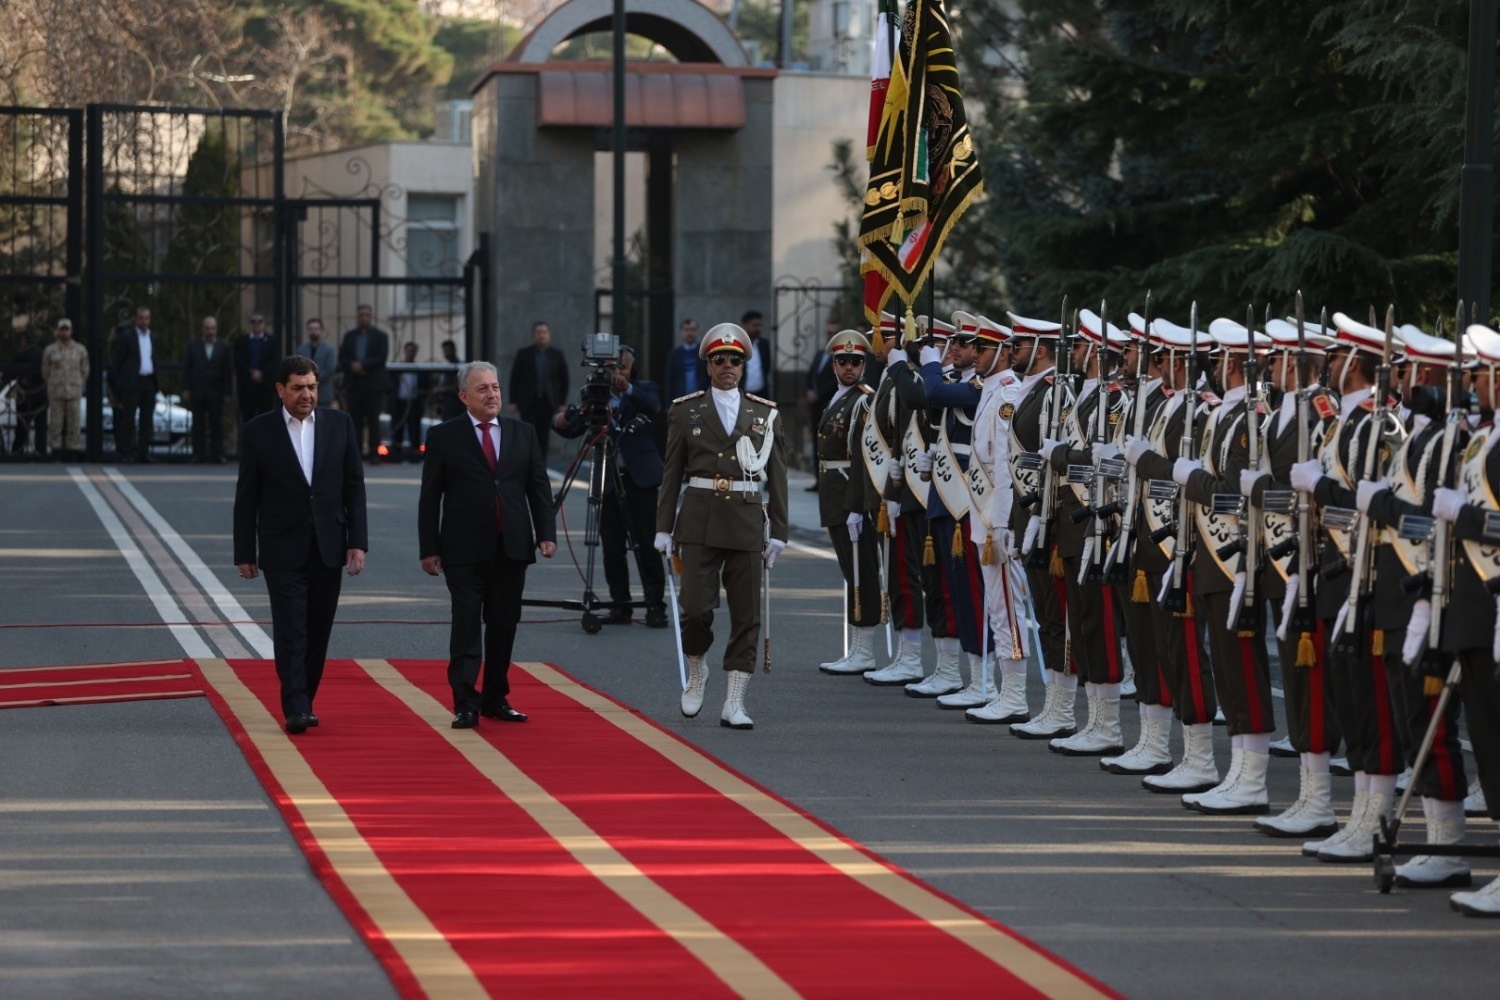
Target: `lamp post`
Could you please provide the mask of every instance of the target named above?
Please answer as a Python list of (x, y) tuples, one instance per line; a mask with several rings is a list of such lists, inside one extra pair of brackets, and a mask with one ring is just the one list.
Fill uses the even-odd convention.
[(612, 136), (613, 196), (613, 257), (612, 280), (613, 285), (611, 331), (624, 340), (628, 331), (626, 296), (627, 268), (625, 245), (625, 154), (626, 132), (625, 67), (625, 37), (626, 31), (625, 0), (613, 0), (613, 132)]
[(1493, 137), (1497, 0), (1470, 0), (1463, 161), (1461, 173), (1458, 289), (1460, 301), (1470, 304), (1470, 322), (1490, 323), (1490, 287), (1493, 251)]

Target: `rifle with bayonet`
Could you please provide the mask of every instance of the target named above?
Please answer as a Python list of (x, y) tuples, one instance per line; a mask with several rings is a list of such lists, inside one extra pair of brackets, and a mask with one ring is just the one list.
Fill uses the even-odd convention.
[(1099, 316), (1100, 332), (1100, 344), (1097, 353), (1096, 405), (1091, 433), (1092, 470), (1089, 477), (1088, 503), (1071, 513), (1073, 520), (1078, 523), (1092, 516), (1091, 536), (1087, 549), (1088, 558), (1082, 582), (1090, 584), (1102, 583), (1107, 514), (1104, 509), (1107, 484), (1101, 457), (1108, 435), (1110, 400), (1109, 386), (1112, 372), (1106, 302), (1101, 300)]
[[(1069, 299), (1065, 294), (1062, 306), (1061, 326), (1057, 345), (1054, 349), (1054, 375), (1051, 393), (1047, 436), (1054, 440), (1060, 440), (1067, 398), (1071, 390), (1071, 352), (1068, 348), (1069, 338)], [(1044, 462), (1041, 495), (1027, 498), (1021, 502), (1034, 507), (1033, 515), (1039, 518), (1038, 532), (1028, 557), (1028, 565), (1034, 568), (1043, 568), (1049, 566), (1051, 544), (1049, 535), (1054, 516), (1058, 490), (1057, 475), (1050, 462)]]
[[(1170, 582), (1163, 604), (1165, 611), (1181, 614), (1189, 608), (1186, 584), (1192, 526), (1192, 518), (1186, 489), (1179, 486), (1175, 547), (1170, 572)], [(1188, 379), (1183, 431), (1179, 447), (1179, 457), (1198, 458), (1197, 409), (1198, 395), (1197, 384), (1201, 374), (1201, 367), (1198, 357), (1198, 310), (1196, 301), (1191, 304), (1189, 325), (1191, 333)]]
[[(1140, 484), (1138, 470), (1132, 465), (1127, 472), (1120, 533), (1116, 542), (1111, 548), (1104, 568), (1104, 580), (1106, 584), (1117, 585), (1125, 583), (1128, 575), (1135, 522), (1138, 515)], [(1137, 353), (1134, 386), (1132, 435), (1137, 438), (1144, 436), (1147, 400), (1144, 390), (1146, 379), (1148, 350), (1151, 325), (1152, 292), (1148, 290), (1144, 306), (1141, 342), (1136, 345)], [(1122, 509), (1122, 502), (1118, 497), (1110, 513)]]
[[(1261, 528), (1261, 511), (1253, 496), (1246, 499), (1246, 515), (1241, 532), (1244, 547), (1242, 563), (1245, 579), (1242, 604), (1238, 612), (1236, 627), (1240, 635), (1254, 634), (1259, 625), (1257, 590)], [(1246, 404), (1248, 467), (1258, 473), (1261, 462), (1261, 402), (1262, 390), (1254, 325), (1254, 306), (1247, 308), (1247, 350), (1244, 370), (1247, 388)]]

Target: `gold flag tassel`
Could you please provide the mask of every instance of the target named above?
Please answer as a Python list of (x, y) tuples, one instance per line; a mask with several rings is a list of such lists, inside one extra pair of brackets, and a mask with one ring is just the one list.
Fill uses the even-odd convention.
[(964, 554), (964, 546), (962, 528), (956, 523), (952, 538), (950, 550), (952, 556), (956, 559), (961, 559)]
[(1384, 630), (1378, 629), (1373, 629), (1371, 637), (1371, 654), (1375, 657), (1383, 657), (1384, 653)]
[(1302, 632), (1299, 639), (1295, 663), (1296, 667), (1310, 667), (1316, 664), (1316, 650), (1311, 632)]
[(1423, 693), (1425, 697), (1436, 697), (1440, 695), (1445, 685), (1445, 678), (1429, 675), (1424, 677), (1423, 682)]
[(987, 533), (984, 545), (981, 554), (981, 565), (986, 566), (996, 565), (996, 556), (993, 538)]
[(1065, 568), (1058, 549), (1054, 544), (1051, 549), (1051, 554), (1049, 564), (1049, 572), (1052, 577), (1057, 578), (1061, 578), (1065, 572)]
[(1134, 581), (1131, 599), (1133, 603), (1150, 603), (1150, 596), (1146, 572), (1138, 568)]
[(876, 522), (876, 531), (882, 535), (889, 536), (891, 526), (886, 505), (883, 501), (879, 507)]
[(931, 566), (936, 564), (935, 548), (931, 532), (931, 528), (929, 523), (926, 537), (924, 543), (922, 560), (923, 566)]

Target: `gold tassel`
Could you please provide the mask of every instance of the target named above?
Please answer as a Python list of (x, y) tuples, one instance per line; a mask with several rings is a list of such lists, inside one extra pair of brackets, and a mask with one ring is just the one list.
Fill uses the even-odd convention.
[(1150, 597), (1147, 576), (1144, 571), (1138, 569), (1134, 582), (1131, 599), (1133, 603), (1150, 603)]
[(1440, 695), (1445, 685), (1444, 679), (1436, 676), (1426, 676), (1423, 680), (1423, 694), (1427, 697), (1436, 697)]
[(931, 566), (936, 564), (935, 549), (930, 527), (930, 524), (928, 530), (924, 543), (922, 562), (924, 566)]
[(1372, 631), (1371, 646), (1371, 652), (1374, 657), (1383, 657), (1384, 653), (1384, 630), (1377, 629)]
[(878, 533), (887, 536), (891, 535), (890, 528), (890, 522), (886, 505), (882, 501), (877, 514), (876, 529)]
[(857, 620), (862, 617), (862, 613), (861, 588), (855, 587), (853, 590), (853, 617)]
[(959, 525), (955, 525), (950, 551), (952, 556), (956, 559), (961, 559), (964, 554), (964, 546), (962, 529)]
[(1057, 578), (1061, 578), (1065, 572), (1063, 561), (1057, 548), (1054, 545), (1051, 550), (1051, 555), (1049, 563), (1049, 572), (1052, 577)]
[(904, 319), (904, 325), (902, 345), (904, 347), (917, 341), (916, 322), (914, 313), (909, 303)]
[(680, 556), (674, 552), (672, 559), (673, 571), (680, 577), (683, 573), (683, 564)]
[(1296, 667), (1310, 667), (1316, 664), (1316, 649), (1311, 633), (1307, 632), (1302, 632), (1298, 643), (1295, 663)]
[(986, 566), (996, 565), (996, 555), (993, 543), (993, 539), (987, 534), (983, 548), (981, 552), (981, 565)]

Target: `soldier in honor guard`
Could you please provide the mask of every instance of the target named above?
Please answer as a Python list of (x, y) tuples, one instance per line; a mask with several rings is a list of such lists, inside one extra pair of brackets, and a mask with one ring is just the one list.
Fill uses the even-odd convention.
[(817, 468), (820, 524), (827, 529), (845, 582), (845, 619), (853, 632), (846, 656), (819, 666), (824, 673), (861, 675), (876, 669), (875, 640), (881, 617), (877, 534), (872, 523), (866, 525), (866, 512), (874, 508), (868, 495), (869, 478), (859, 451), (861, 431), (875, 391), (863, 381), (871, 349), (867, 337), (853, 330), (839, 331), (824, 348), (834, 367), (838, 387), (825, 407), (816, 431), (818, 464)]
[(913, 486), (926, 484), (908, 474), (902, 448), (903, 438), (915, 412), (896, 391), (895, 364), (906, 368), (905, 353), (895, 350), (900, 335), (897, 317), (882, 312), (877, 346), (884, 367), (864, 433), (883, 458), (886, 477), (879, 492), (883, 505), (878, 523), (886, 536), (886, 582), (890, 619), (898, 638), (896, 656), (888, 666), (864, 674), (865, 681), (875, 686), (901, 686), (923, 680), (922, 637), (926, 607), (925, 586), (922, 558), (926, 526), (924, 491), (920, 500)]
[[(1206, 335), (1159, 318), (1151, 322), (1154, 369), (1160, 372), (1167, 400), (1152, 418), (1145, 435), (1126, 438), (1124, 456), (1146, 482), (1136, 553), (1136, 569), (1145, 571), (1148, 591), (1152, 595), (1153, 627), (1163, 675), (1162, 703), (1157, 709), (1143, 704), (1141, 753), (1133, 760), (1130, 753), (1105, 767), (1118, 773), (1131, 773), (1126, 767), (1151, 765), (1168, 745), (1171, 714), (1183, 725), (1183, 758), (1163, 774), (1147, 773), (1141, 784), (1151, 792), (1180, 794), (1209, 790), (1221, 781), (1213, 751), (1213, 726), (1218, 704), (1209, 657), (1201, 645), (1191, 571), (1193, 519), (1185, 492), (1169, 476), (1191, 441), (1200, 441), (1219, 396), (1196, 388), (1201, 355), (1212, 343)], [(1168, 706), (1169, 715), (1163, 719), (1159, 708)]]
[(713, 641), (712, 624), (722, 582), (729, 610), (729, 635), (723, 662), (729, 687), (721, 714), (721, 725), (735, 729), (754, 728), (743, 701), (757, 658), (764, 570), (772, 568), (788, 537), (787, 490), (784, 445), (775, 403), (739, 390), (745, 363), (753, 348), (749, 336), (737, 325), (726, 323), (711, 328), (700, 342), (699, 355), (707, 361), (711, 388), (678, 398), (669, 412), (666, 460), (656, 519), (655, 547), (669, 559), (677, 552), (681, 560), (681, 650), (687, 658), (689, 677), (680, 702), (683, 714), (691, 718), (700, 712), (707, 685), (706, 654)]
[[(1070, 467), (1091, 466), (1119, 454), (1113, 439), (1120, 426), (1127, 400), (1114, 372), (1130, 339), (1123, 331), (1088, 310), (1079, 311), (1080, 342), (1075, 347), (1075, 367), (1086, 376), (1067, 424), (1068, 435), (1065, 441), (1044, 440), (1040, 452), (1059, 478), (1069, 480), (1056, 517), (1058, 550), (1063, 562), (1070, 635), (1075, 659), (1084, 680), (1089, 713), (1087, 723), (1073, 735), (1052, 738), (1048, 746), (1055, 752), (1073, 756), (1121, 755), (1124, 750), (1120, 720), (1120, 689), (1125, 675), (1121, 652), (1125, 648), (1123, 619), (1115, 588), (1084, 578), (1096, 559), (1102, 564), (1104, 533), (1095, 531), (1095, 515), (1089, 514), (1097, 475), (1079, 484), (1069, 475)], [(1107, 441), (1098, 440), (1098, 421), (1103, 420)]]
[[(1458, 656), (1461, 672), (1461, 690), (1478, 777), (1487, 801), (1489, 818), (1500, 820), (1500, 637), (1500, 595), (1500, 482), (1500, 436), (1493, 419), (1500, 400), (1497, 372), (1500, 367), (1500, 333), (1483, 326), (1469, 326), (1464, 339), (1466, 351), (1476, 354), (1472, 386), (1483, 418), (1464, 447), (1457, 488), (1439, 487), (1433, 491), (1432, 514), (1451, 524), (1454, 543), (1450, 607), (1461, 612), (1448, 614), (1442, 620), (1442, 647), (1445, 654)], [(1500, 917), (1500, 881), (1498, 877), (1478, 890), (1452, 894), (1450, 907), (1471, 916)]]
[(1289, 741), (1299, 756), (1299, 797), (1279, 815), (1256, 818), (1254, 828), (1272, 837), (1323, 838), (1338, 830), (1331, 795), (1330, 758), (1340, 739), (1326, 677), (1326, 644), (1315, 617), (1318, 557), (1315, 537), (1301, 528), (1311, 525), (1310, 515), (1300, 521), (1296, 509), (1270, 510), (1263, 505), (1267, 491), (1290, 491), (1290, 471), (1302, 446), (1315, 454), (1339, 411), (1336, 397), (1318, 383), (1318, 373), (1333, 341), (1317, 324), (1304, 324), (1300, 338), (1296, 324), (1272, 318), (1265, 327), (1274, 344), (1269, 366), (1271, 383), (1282, 392), (1281, 402), (1266, 426), (1263, 467), (1241, 473), (1241, 493), (1261, 508), (1267, 553), (1261, 578), (1262, 592), (1273, 613)]
[[(1373, 855), (1373, 839), (1382, 818), (1392, 814), (1400, 765), (1395, 743), (1391, 705), (1375, 635), (1361, 614), (1367, 605), (1353, 571), (1363, 562), (1357, 551), (1367, 531), (1357, 513), (1357, 489), (1372, 447), (1376, 449), (1374, 476), (1380, 478), (1390, 457), (1385, 437), (1390, 427), (1375, 427), (1375, 382), (1386, 339), (1384, 331), (1335, 313), (1335, 342), (1327, 352), (1340, 396), (1340, 414), (1325, 438), (1319, 458), (1294, 465), (1288, 477), (1295, 489), (1308, 493), (1321, 511), (1324, 532), (1316, 617), (1325, 624), (1325, 651), (1329, 689), (1354, 778), (1355, 790), (1351, 813), (1343, 828), (1328, 838), (1304, 843), (1303, 854), (1323, 861), (1367, 862)], [(1357, 613), (1352, 622), (1346, 621), (1351, 605)], [(1346, 639), (1346, 626), (1354, 630)]]

